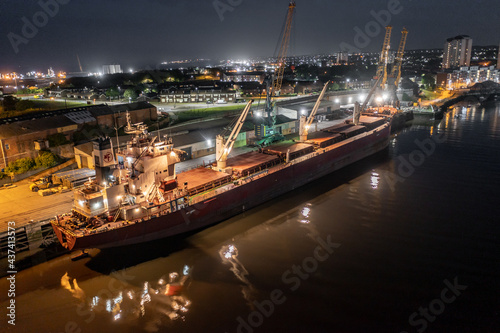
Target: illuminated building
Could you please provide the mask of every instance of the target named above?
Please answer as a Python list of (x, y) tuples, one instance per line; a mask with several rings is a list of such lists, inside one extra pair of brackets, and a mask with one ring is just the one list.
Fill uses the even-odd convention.
[(104, 65), (103, 68), (103, 74), (112, 74), (121, 73), (123, 72), (120, 65), (114, 64), (110, 65)]
[(453, 68), (457, 67), (466, 66), (470, 66), (471, 55), (472, 51), (472, 38), (466, 35), (462, 35), (447, 39), (447, 42), (445, 43), (443, 57), (443, 69)]

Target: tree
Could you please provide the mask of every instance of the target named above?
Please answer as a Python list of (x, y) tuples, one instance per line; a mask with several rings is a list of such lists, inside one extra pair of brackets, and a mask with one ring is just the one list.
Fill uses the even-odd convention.
[(124, 93), (124, 98), (130, 99), (134, 100), (137, 99), (138, 95), (138, 93), (132, 88), (128, 88), (130, 89), (126, 89)]
[(428, 74), (426, 74), (422, 76), (422, 84), (428, 89), (434, 89), (435, 87), (435, 79), (432, 75)]
[(331, 84), (330, 87), (331, 87), (330, 90), (334, 90), (335, 91), (340, 89), (340, 87), (338, 83), (335, 82)]
[(153, 81), (153, 77), (148, 73), (146, 73), (141, 80), (141, 83), (145, 84), (148, 83), (152, 83)]
[(55, 133), (57, 134), (49, 135), (47, 138), (50, 147), (55, 147), (66, 144), (69, 142), (66, 138), (66, 136), (62, 133)]
[(22, 89), (18, 89), (16, 93), (17, 95), (28, 94), (43, 94), (44, 92), (44, 90), (40, 88), (31, 86), (33, 87), (29, 87)]
[(105, 95), (111, 99), (113, 99), (119, 96), (119, 91), (117, 87), (112, 87), (108, 89), (107, 89), (105, 93)]
[(312, 80), (317, 78), (319, 72), (319, 68), (317, 66), (313, 66), (305, 64), (303, 64), (296, 67), (295, 72), (297, 78), (305, 80)]
[(408, 78), (407, 77), (403, 77), (399, 86), (403, 89), (412, 89), (414, 97), (415, 95), (416, 97), (419, 93), (419, 85)]
[(15, 110), (15, 106), (18, 101), (20, 100), (15, 97), (11, 96), (5, 96), (3, 102), (3, 106), (5, 111)]
[(39, 151), (39, 156), (35, 158), (35, 161), (36, 167), (44, 167), (46, 168), (51, 167), (57, 164), (59, 160), (58, 156), (49, 151)]
[(31, 158), (23, 158), (19, 159), (14, 161), (15, 162), (10, 162), (5, 170), (6, 173), (9, 173), (20, 174), (28, 171), (35, 167), (35, 161)]

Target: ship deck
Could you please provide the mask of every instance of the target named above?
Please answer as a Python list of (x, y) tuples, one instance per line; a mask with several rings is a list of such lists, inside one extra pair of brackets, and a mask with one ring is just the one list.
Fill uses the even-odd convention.
[(312, 144), (302, 143), (286, 142), (282, 142), (280, 143), (274, 144), (263, 149), (264, 152), (271, 154), (281, 155), (285, 154), (289, 151), (291, 155), (300, 153), (304, 151), (311, 152), (314, 148), (310, 145)]
[(242, 154), (228, 159), (227, 163), (227, 167), (231, 167), (234, 171), (243, 176), (256, 172), (262, 169), (267, 168), (279, 163), (279, 157), (274, 155), (269, 155), (258, 152), (253, 151), (248, 153)]
[(307, 143), (310, 143), (320, 147), (323, 148), (338, 142), (342, 141), (342, 135), (340, 134), (333, 134), (325, 132), (318, 132), (316, 132), (321, 134), (317, 135), (307, 140)]
[[(365, 126), (370, 130), (382, 125), (385, 121), (385, 117), (379, 116), (370, 116), (362, 115), (360, 118), (360, 124), (364, 125)], [(349, 123), (352, 124), (352, 120), (348, 120)]]
[(353, 126), (354, 125), (346, 123), (342, 123), (340, 124), (339, 124), (322, 129), (323, 132), (334, 133), (339, 133)]
[(194, 169), (188, 171), (177, 174), (177, 181), (180, 187), (184, 187), (184, 184), (187, 183), (187, 189), (189, 194), (192, 195), (205, 191), (218, 186), (222, 185), (231, 181), (231, 176), (226, 173), (213, 170), (213, 169), (202, 167)]
[(347, 136), (347, 137), (351, 137), (366, 131), (366, 127), (361, 125), (352, 125), (351, 127), (344, 130), (339, 133), (342, 134), (343, 134)]

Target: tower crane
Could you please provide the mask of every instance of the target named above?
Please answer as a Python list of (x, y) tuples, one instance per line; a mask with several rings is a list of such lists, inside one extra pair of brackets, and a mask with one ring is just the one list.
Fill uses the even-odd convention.
[(250, 100), (245, 107), (240, 116), (236, 122), (231, 133), (226, 140), (223, 135), (218, 135), (216, 138), (216, 150), (217, 170), (225, 170), (228, 156), (232, 149), (237, 137), (238, 136), (248, 114), (252, 104), (254, 100)]
[(324, 87), (315, 104), (309, 116), (306, 121), (306, 116), (302, 116), (300, 119), (300, 126), (299, 131), (300, 141), (305, 142), (303, 141), (307, 141), (308, 133), (310, 127), (321, 103), (321, 101), (326, 91), (329, 84), (329, 80), (324, 86)]

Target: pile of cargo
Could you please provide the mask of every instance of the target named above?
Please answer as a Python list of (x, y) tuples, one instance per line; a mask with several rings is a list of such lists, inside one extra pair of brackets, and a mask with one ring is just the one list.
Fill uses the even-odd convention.
[(65, 188), (71, 189), (82, 185), (90, 179), (95, 177), (95, 170), (90, 169), (86, 168), (81, 168), (83, 169), (78, 169), (61, 172), (52, 175), (52, 179), (54, 183), (58, 183), (62, 184)]

